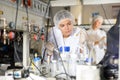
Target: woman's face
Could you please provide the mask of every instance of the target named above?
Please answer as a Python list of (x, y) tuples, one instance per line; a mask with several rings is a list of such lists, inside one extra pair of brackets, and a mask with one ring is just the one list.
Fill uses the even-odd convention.
[(95, 21), (93, 25), (93, 29), (99, 29), (101, 26), (103, 21), (98, 19), (98, 20)]
[(72, 32), (73, 28), (73, 23), (68, 19), (64, 19), (60, 21), (59, 25), (59, 29), (60, 29), (62, 33), (64, 38), (65, 38), (69, 37)]

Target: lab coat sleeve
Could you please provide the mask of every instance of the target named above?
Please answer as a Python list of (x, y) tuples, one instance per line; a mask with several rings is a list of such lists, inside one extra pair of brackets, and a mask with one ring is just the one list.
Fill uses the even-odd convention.
[[(48, 54), (53, 54), (53, 52), (48, 50), (45, 46), (47, 45), (45, 43), (42, 48), (42, 56), (45, 62), (46, 61), (48, 60)], [(47, 42), (55, 43), (54, 42), (53, 29), (51, 27), (48, 31), (48, 33), (47, 38), (48, 36)]]
[(87, 35), (86, 30), (82, 29), (80, 29), (80, 44), (84, 44), (85, 43), (87, 39)]
[[(48, 42), (49, 42), (53, 43), (54, 47), (54, 48), (58, 49), (62, 44), (63, 46), (63, 36), (60, 30), (61, 29), (56, 28), (58, 27), (53, 27), (53, 29), (52, 27), (48, 33)], [(54, 51), (53, 52), (52, 58), (56, 60), (57, 58), (58, 60), (59, 55), (57, 54), (60, 54)]]
[(90, 38), (91, 34), (90, 36), (91, 32), (91, 30), (87, 30), (86, 33), (87, 31), (86, 39), (88, 48), (91, 49), (94, 45), (94, 40), (93, 42)]
[(99, 47), (105, 49), (106, 49), (107, 43), (107, 37), (105, 32), (103, 31), (101, 32), (103, 40), (102, 38), (101, 41), (99, 43)]
[(87, 51), (86, 46), (87, 48), (86, 44), (87, 36), (86, 30), (82, 29), (80, 29), (80, 42), (79, 40), (80, 44), (80, 48), (82, 52), (83, 53), (87, 53)]

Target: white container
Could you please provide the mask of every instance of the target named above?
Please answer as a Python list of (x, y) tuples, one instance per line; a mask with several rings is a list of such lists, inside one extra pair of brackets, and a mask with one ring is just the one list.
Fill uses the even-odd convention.
[(77, 59), (77, 55), (75, 54), (70, 54), (69, 62), (68, 69), (68, 74), (71, 76), (76, 76), (76, 71)]
[(50, 63), (51, 72), (50, 72), (52, 77), (54, 77), (57, 73), (57, 61), (56, 60), (52, 60), (51, 65)]
[(41, 60), (40, 57), (36, 57), (33, 59), (34, 65), (34, 71), (33, 69), (34, 73), (39, 74), (40, 74), (40, 70), (39, 72), (41, 64)]
[(82, 65), (77, 65), (76, 76), (76, 80), (100, 80), (100, 72), (98, 68), (96, 67), (98, 66), (94, 66)]

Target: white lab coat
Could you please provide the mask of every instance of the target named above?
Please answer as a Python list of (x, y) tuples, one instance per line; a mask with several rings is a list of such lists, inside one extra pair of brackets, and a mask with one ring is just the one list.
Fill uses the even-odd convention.
[[(106, 43), (106, 32), (102, 30), (98, 29), (99, 30), (93, 30), (92, 28), (88, 30), (87, 33), (88, 37), (87, 41), (90, 51), (93, 49), (94, 49), (95, 54), (94, 52), (94, 57), (93, 61), (96, 62), (97, 65), (103, 58), (105, 54), (106, 44), (105, 46)], [(94, 45), (95, 40), (96, 41), (99, 41), (99, 44), (98, 45)], [(104, 39), (101, 38), (105, 37)]]
[[(80, 48), (83, 49), (84, 49), (84, 45), (86, 40), (86, 34), (85, 30), (82, 29), (77, 27), (74, 27), (72, 34), (67, 38), (63, 38), (63, 36), (59, 28), (58, 30), (58, 27), (53, 27), (50, 31), (48, 37), (48, 41), (52, 42), (55, 46), (57, 48), (61, 47), (62, 46), (70, 46), (70, 53), (80, 53)], [(51, 58), (55, 59), (59, 57), (55, 57), (58, 55), (53, 54), (53, 57)], [(83, 50), (84, 52), (87, 50)]]
[[(78, 60), (80, 59), (79, 55), (80, 53), (80, 49), (82, 49), (84, 55), (86, 52), (86, 50), (84, 50), (86, 46), (85, 47), (86, 39), (86, 35), (87, 35), (85, 30), (82, 29), (78, 27), (74, 27), (71, 35), (67, 38), (63, 38), (63, 34), (61, 33), (60, 29), (57, 28), (59, 27), (53, 27), (50, 31), (48, 35), (48, 41), (53, 43), (55, 46), (55, 48), (59, 49), (59, 48), (64, 46), (68, 46), (70, 47), (70, 51), (66, 53), (65, 54), (65, 58), (64, 56), (64, 52), (59, 54), (60, 53), (53, 52), (53, 55), (51, 57), (51, 62), (53, 62), (55, 60), (61, 60), (59, 55), (61, 55), (61, 57), (63, 61), (63, 63), (65, 67), (67, 73), (69, 73), (69, 75), (75, 76), (76, 72), (77, 59)], [(63, 66), (60, 61), (57, 65), (58, 65), (57, 68), (58, 66), (58, 71), (57, 71), (58, 73), (57, 74), (61, 73), (65, 73), (64, 72)], [(53, 69), (53, 64), (51, 64), (51, 69)], [(63, 53), (63, 57), (62, 55)], [(67, 53), (67, 57), (66, 55)]]

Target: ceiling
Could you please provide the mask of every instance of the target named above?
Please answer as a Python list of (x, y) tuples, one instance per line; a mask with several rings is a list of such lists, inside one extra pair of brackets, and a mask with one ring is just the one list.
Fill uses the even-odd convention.
[(105, 4), (116, 3), (120, 3), (120, 0), (91, 0), (93, 1), (89, 0), (83, 0), (83, 4), (86, 5), (101, 4)]
[[(89, 5), (102, 4), (116, 3), (120, 3), (120, 0), (51, 0), (51, 6), (54, 6), (52, 7), (57, 6), (68, 6), (81, 5), (81, 4), (84, 5)], [(45, 0), (48, 1), (50, 0)]]

